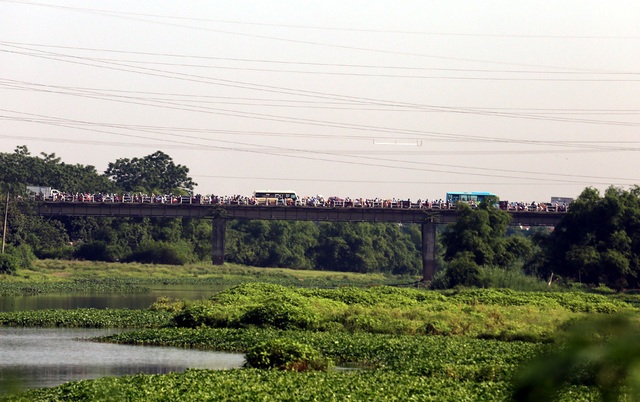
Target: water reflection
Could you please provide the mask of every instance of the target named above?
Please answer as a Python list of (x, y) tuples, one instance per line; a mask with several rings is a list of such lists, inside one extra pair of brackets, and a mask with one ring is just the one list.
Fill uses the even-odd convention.
[(148, 347), (87, 342), (87, 338), (111, 334), (118, 331), (112, 330), (80, 329), (6, 328), (0, 327), (0, 393), (15, 392), (17, 384), (24, 389), (56, 386), (69, 381), (140, 373), (157, 374), (172, 372), (182, 372), (188, 368), (229, 369), (241, 367), (244, 362), (243, 354), (212, 352), (164, 347)]
[(77, 308), (118, 309), (142, 309), (147, 308), (160, 297), (169, 297), (177, 299), (196, 300), (206, 298), (220, 291), (223, 287), (205, 286), (184, 286), (169, 285), (153, 287), (150, 293), (121, 294), (109, 294), (93, 293), (87, 294), (71, 293), (16, 296), (0, 296), (0, 311), (19, 311), (49, 309), (73, 309)]

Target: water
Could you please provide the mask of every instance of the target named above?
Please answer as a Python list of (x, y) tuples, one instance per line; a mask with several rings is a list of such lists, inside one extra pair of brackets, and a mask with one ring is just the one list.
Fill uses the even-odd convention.
[(47, 294), (37, 295), (4, 296), (0, 296), (0, 311), (19, 311), (49, 309), (73, 309), (77, 308), (118, 309), (143, 309), (147, 308), (160, 297), (169, 297), (177, 299), (196, 300), (209, 297), (222, 289), (209, 286), (168, 285), (155, 287), (148, 293), (123, 294), (81, 293)]
[[(243, 354), (202, 351), (176, 348), (107, 344), (90, 342), (85, 339), (116, 333), (121, 330), (53, 328), (10, 328), (0, 327), (0, 394), (27, 389), (56, 386), (69, 381), (99, 378), (105, 376), (117, 376), (140, 373), (155, 374), (184, 371), (188, 368), (229, 369), (241, 367), (244, 362)], [(150, 293), (122, 294), (106, 294), (96, 293), (84, 294), (74, 293), (0, 297), (0, 311), (18, 311), (47, 309), (103, 308), (118, 309), (146, 309), (160, 297), (194, 300), (206, 298), (221, 290), (208, 286), (169, 285), (154, 287)]]
[(152, 374), (159, 374), (171, 372), (182, 372), (188, 368), (223, 369), (240, 368), (244, 362), (243, 354), (203, 351), (164, 347), (136, 346), (99, 343), (86, 341), (87, 338), (112, 334), (119, 331), (113, 330), (79, 329), (11, 328), (0, 327), (0, 394), (35, 388), (50, 387), (76, 380), (93, 379), (105, 376), (117, 376), (141, 373)]

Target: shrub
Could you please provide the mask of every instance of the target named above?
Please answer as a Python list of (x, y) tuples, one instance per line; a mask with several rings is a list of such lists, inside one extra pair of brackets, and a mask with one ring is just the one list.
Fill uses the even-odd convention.
[(460, 252), (453, 260), (446, 264), (446, 269), (444, 274), (446, 278), (446, 281), (450, 287), (463, 286), (480, 286), (481, 268), (474, 260), (472, 252)]
[(243, 314), (239, 321), (240, 325), (245, 326), (250, 326), (267, 327), (285, 330), (290, 329), (310, 329), (317, 328), (319, 320), (318, 315), (307, 308), (294, 305), (290, 303), (274, 300), (250, 309)]
[(278, 338), (263, 342), (250, 349), (246, 354), (246, 360), (245, 367), (264, 369), (274, 369), (294, 371), (327, 370), (331, 365), (331, 361), (323, 358), (318, 351), (309, 345), (298, 342), (290, 339)]
[(640, 397), (640, 380), (637, 369), (640, 365), (640, 344), (636, 341), (639, 328), (636, 318), (624, 315), (595, 317), (581, 321), (575, 321), (567, 325), (561, 337), (562, 343), (525, 365), (514, 378), (514, 391), (513, 400), (524, 401), (533, 401), (550, 400), (571, 385), (594, 386), (600, 391), (601, 401), (636, 400)]
[(34, 252), (37, 257), (41, 259), (48, 259), (69, 260), (73, 259), (73, 255), (74, 249), (69, 246), (58, 246), (60, 247), (40, 248), (35, 250)]
[(185, 306), (185, 301), (162, 296), (158, 298), (149, 308), (150, 310), (159, 311), (163, 311), (171, 313), (175, 313), (179, 312), (183, 310)]
[(179, 327), (194, 328), (204, 326), (219, 328), (234, 326), (238, 318), (235, 314), (237, 314), (237, 309), (216, 305), (206, 301), (198, 302), (186, 303), (183, 308), (176, 313), (173, 318), (175, 325)]
[(126, 258), (125, 262), (136, 262), (152, 264), (180, 265), (184, 265), (193, 261), (192, 247), (188, 243), (184, 242), (171, 243), (150, 241), (143, 244)]
[(23, 244), (17, 247), (10, 244), (7, 244), (5, 248), (5, 254), (11, 255), (11, 257), (15, 260), (16, 268), (23, 269), (31, 269), (33, 266), (33, 262), (36, 258), (31, 247), (27, 244)]
[(11, 275), (16, 273), (18, 266), (18, 259), (12, 254), (6, 253), (2, 253), (4, 254), (0, 254), (0, 274), (6, 274)]
[(479, 285), (484, 288), (507, 288), (516, 290), (531, 291), (538, 291), (547, 290), (549, 287), (545, 281), (533, 276), (525, 274), (519, 266), (505, 267), (481, 267), (479, 278)]
[(424, 331), (425, 335), (451, 335), (451, 329), (447, 323), (442, 321), (430, 321), (425, 324)]
[(102, 241), (95, 241), (93, 242), (85, 243), (79, 246), (74, 253), (75, 257), (82, 260), (99, 261), (115, 262), (120, 260), (120, 256), (116, 248)]

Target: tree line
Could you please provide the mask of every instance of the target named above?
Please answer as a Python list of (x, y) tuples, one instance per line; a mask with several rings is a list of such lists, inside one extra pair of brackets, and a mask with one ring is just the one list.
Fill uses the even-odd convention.
[[(596, 286), (601, 284), (616, 289), (637, 288), (640, 269), (640, 188), (636, 186), (628, 190), (611, 187), (602, 194), (589, 187), (571, 204), (570, 211), (555, 229), (520, 230), (509, 226), (511, 215), (494, 207), (495, 200), (489, 199), (474, 209), (462, 206), (461, 217), (455, 224), (438, 228), (438, 273), (433, 285), (441, 287), (468, 286), (491, 286), (491, 272), (510, 273), (548, 280), (555, 278)], [(28, 202), (10, 203), (6, 239), (6, 253), (0, 256), (0, 272), (8, 273), (29, 265), (32, 258), (52, 258), (176, 264), (211, 260), (211, 226), (208, 221), (195, 219), (144, 218), (40, 217), (33, 212)], [(255, 266), (359, 272), (374, 272), (415, 276), (422, 272), (420, 225), (234, 220), (227, 224), (226, 261)], [(67, 164), (54, 154), (31, 155), (26, 146), (18, 146), (13, 153), (0, 153), (0, 187), (3, 199), (8, 194), (25, 195), (26, 185), (49, 186), (71, 193), (88, 191), (124, 193), (129, 192), (187, 194), (197, 185), (189, 176), (189, 167), (175, 164), (170, 156), (160, 151), (140, 158), (123, 158), (110, 163), (102, 174), (93, 166)]]

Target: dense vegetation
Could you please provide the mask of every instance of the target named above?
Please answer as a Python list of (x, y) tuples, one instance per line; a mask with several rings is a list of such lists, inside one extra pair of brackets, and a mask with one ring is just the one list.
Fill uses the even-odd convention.
[(267, 269), (230, 264), (214, 267), (209, 263), (192, 264), (181, 266), (173, 266), (161, 264), (118, 263), (52, 260), (35, 260), (31, 267), (18, 270), (15, 275), (4, 275), (0, 281), (0, 296), (17, 295), (31, 295), (51, 293), (138, 293), (149, 292), (151, 288), (160, 286), (185, 285), (211, 289), (212, 292), (241, 284), (257, 282), (277, 284), (288, 286), (325, 288), (340, 286), (411, 285), (410, 279), (379, 274), (364, 274), (275, 268)]
[[(49, 258), (156, 263), (178, 265), (211, 260), (211, 227), (209, 221), (193, 219), (102, 218), (62, 217), (46, 219), (29, 212), (29, 203), (10, 203), (7, 242), (14, 246), (0, 261), (0, 272), (14, 274), (24, 255)], [(417, 227), (386, 224), (374, 225), (315, 224), (306, 222), (249, 222), (233, 221), (228, 225), (226, 261), (255, 266), (363, 272), (381, 272), (416, 275), (420, 271), (419, 234)], [(27, 184), (50, 186), (69, 193), (98, 192), (134, 192), (170, 194), (187, 194), (195, 184), (188, 175), (189, 168), (174, 164), (169, 156), (159, 151), (141, 158), (120, 159), (110, 164), (104, 174), (99, 174), (93, 166), (67, 165), (52, 153), (33, 157), (25, 146), (19, 146), (13, 154), (0, 153), (0, 190), (2, 199), (9, 194), (24, 196)]]
[[(587, 188), (572, 205), (565, 219), (553, 232), (516, 230), (507, 227), (511, 218), (506, 212), (495, 209), (490, 199), (475, 209), (463, 209), (460, 221), (442, 231), (440, 238), (438, 276), (432, 286), (439, 288), (449, 288), (457, 286), (539, 288), (535, 279), (583, 283), (592, 286), (603, 284), (614, 289), (636, 288), (640, 283), (640, 187), (634, 187), (627, 191), (611, 186), (601, 198), (597, 190)], [(6, 255), (0, 256), (0, 272), (11, 274), (29, 266), (34, 257), (171, 264), (186, 264), (209, 260), (211, 256), (211, 226), (206, 220), (147, 218), (132, 219), (63, 217), (46, 219), (29, 212), (29, 203), (10, 203)], [(415, 276), (421, 273), (421, 242), (419, 225), (244, 221), (230, 221), (227, 230), (226, 261), (262, 267), (282, 267), (333, 271), (374, 272)], [(50, 186), (68, 192), (133, 192), (187, 194), (195, 185), (186, 166), (176, 165), (169, 156), (160, 151), (144, 157), (117, 159), (102, 175), (93, 166), (67, 165), (53, 154), (31, 155), (25, 146), (18, 146), (14, 153), (0, 153), (0, 194), (23, 195), (26, 184)]]
[[(261, 283), (248, 283), (227, 289), (201, 301), (159, 300), (148, 310), (130, 311), (84, 309), (65, 312), (57, 310), (0, 314), (0, 324), (36, 326), (125, 326), (138, 329), (104, 337), (100, 341), (142, 345), (157, 345), (231, 351), (247, 353), (247, 366), (258, 367), (227, 371), (190, 370), (183, 374), (129, 376), (68, 383), (51, 389), (30, 391), (7, 400), (168, 400), (228, 399), (327, 400), (365, 399), (370, 400), (510, 400), (597, 400), (602, 396), (630, 395), (635, 384), (633, 373), (640, 356), (633, 340), (638, 331), (637, 308), (613, 296), (578, 292), (520, 292), (508, 290), (473, 289), (446, 291), (380, 286), (366, 288), (344, 287), (331, 289), (303, 288)], [(594, 322), (582, 322), (588, 316), (601, 318)], [(334, 365), (356, 370), (336, 370)], [(635, 315), (630, 320), (623, 313)]]

